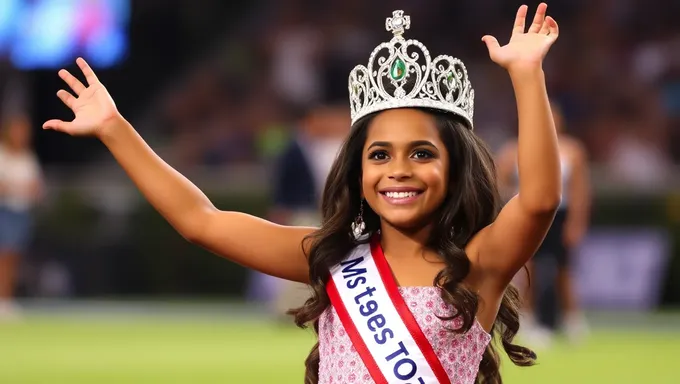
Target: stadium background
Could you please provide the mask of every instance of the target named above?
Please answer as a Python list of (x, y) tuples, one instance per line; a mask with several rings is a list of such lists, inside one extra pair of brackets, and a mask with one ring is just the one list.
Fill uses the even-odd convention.
[[(70, 117), (54, 95), (61, 85), (55, 71), (63, 66), (73, 70), (76, 54), (88, 59), (124, 114), (160, 155), (202, 188), (219, 207), (268, 217), (272, 206), (272, 181), (277, 157), (292, 137), (300, 117), (322, 107), (346, 103), (347, 72), (356, 64), (365, 62), (372, 48), (387, 37), (383, 20), (395, 9), (403, 9), (413, 18), (409, 35), (424, 42), (432, 52), (450, 53), (464, 60), (476, 91), (476, 131), (495, 150), (514, 135), (516, 118), (511, 87), (506, 75), (489, 60), (480, 36), (489, 33), (505, 39), (519, 1), (323, 1), (114, 0), (6, 1), (0, 8), (0, 78), (3, 116), (18, 112), (29, 116), (48, 191), (36, 210), (37, 223), (31, 248), (22, 261), (18, 292), (24, 315), (22, 322), (0, 323), (0, 383), (134, 383), (301, 382), (304, 358), (313, 342), (312, 334), (281, 323), (258, 296), (252, 273), (185, 242), (141, 197), (98, 142), (39, 130), (44, 119)], [(559, 344), (539, 355), (540, 367), (529, 369), (508, 368), (508, 382), (595, 383), (680, 382), (672, 363), (680, 350), (680, 198), (678, 165), (680, 149), (680, 3), (669, 0), (551, 0), (550, 13), (560, 22), (561, 36), (545, 64), (550, 95), (564, 108), (568, 130), (585, 142), (590, 158), (595, 195), (591, 231), (575, 257), (579, 295), (588, 311), (594, 334), (583, 345)]]

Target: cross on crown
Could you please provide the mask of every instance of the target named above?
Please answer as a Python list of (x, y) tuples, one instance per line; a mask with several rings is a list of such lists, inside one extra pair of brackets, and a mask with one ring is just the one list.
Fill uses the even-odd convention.
[(386, 29), (389, 33), (390, 30), (395, 36), (399, 36), (403, 34), (405, 30), (410, 28), (410, 16), (404, 14), (404, 10), (394, 10), (391, 17), (386, 18)]

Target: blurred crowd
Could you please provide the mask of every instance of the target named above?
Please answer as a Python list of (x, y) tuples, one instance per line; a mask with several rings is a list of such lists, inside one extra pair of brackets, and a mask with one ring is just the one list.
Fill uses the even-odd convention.
[[(506, 74), (488, 59), (487, 50), (479, 39), (485, 34), (494, 34), (501, 41), (508, 39), (517, 3), (494, 0), (455, 2), (441, 0), (360, 2), (356, 0), (322, 3), (300, 0), (273, 1), (256, 11), (256, 16), (239, 28), (212, 60), (208, 60), (169, 92), (162, 95), (163, 101), (155, 117), (157, 130), (170, 140), (178, 163), (185, 166), (226, 164), (270, 159), (281, 152), (303, 117), (325, 104), (344, 105), (346, 110), (338, 109), (338, 118), (348, 114), (347, 75), (354, 65), (365, 64), (372, 49), (391, 36), (384, 28), (384, 20), (396, 8), (404, 9), (412, 21), (407, 36), (420, 40), (435, 54), (451, 54), (465, 61), (476, 92), (475, 130), (496, 150), (516, 133), (516, 115), (512, 90)], [(658, 185), (666, 179), (680, 158), (680, 109), (680, 27), (672, 17), (680, 12), (680, 3), (663, 0), (600, 0), (596, 1), (552, 0), (548, 11), (560, 22), (561, 38), (549, 55), (545, 66), (551, 95), (564, 111), (568, 131), (584, 141), (593, 164), (600, 165), (613, 179), (642, 187)]]
[[(275, 166), (270, 183), (273, 204), (268, 218), (279, 223), (313, 224), (320, 219), (316, 209), (327, 171), (350, 125), (347, 78), (354, 65), (366, 64), (373, 47), (391, 38), (384, 21), (397, 8), (411, 17), (411, 27), (405, 36), (422, 41), (433, 55), (448, 54), (464, 60), (475, 91), (475, 130), (496, 152), (516, 136), (516, 107), (508, 75), (490, 60), (481, 36), (492, 33), (502, 44), (508, 40), (519, 1), (489, 0), (461, 1), (439, 0), (358, 1), (258, 0), (238, 18), (223, 9), (225, 1), (137, 0), (136, 20), (146, 28), (131, 35), (137, 47), (153, 43), (165, 48), (151, 54), (138, 49), (114, 76), (123, 81), (111, 81), (106, 87), (142, 94), (153, 88), (151, 102), (141, 102), (146, 96), (119, 99), (121, 104), (138, 104), (131, 120), (164, 159), (182, 172), (201, 167), (260, 164)], [(640, 188), (660, 188), (676, 177), (674, 171), (680, 161), (680, 26), (675, 19), (680, 13), (679, 0), (549, 0), (549, 12), (559, 23), (561, 33), (545, 64), (549, 93), (564, 115), (564, 129), (584, 143), (598, 184), (605, 180)], [(5, 220), (0, 252), (23, 253), (32, 224), (27, 218), (23, 227), (14, 225), (18, 219), (7, 212), (10, 205), (21, 205), (22, 214), (39, 201), (43, 173), (30, 143), (31, 129), (38, 131), (40, 111), (31, 111), (31, 106), (49, 110), (57, 102), (50, 84), (49, 102), (27, 94), (32, 85), (5, 64), (0, 64), (0, 88), (2, 92), (0, 123), (0, 219)], [(227, 34), (202, 60), (194, 61), (196, 53), (183, 52), (191, 39), (168, 26), (184, 23), (192, 38), (216, 39), (217, 30), (223, 29)], [(158, 52), (174, 52), (189, 55), (195, 64), (182, 75), (173, 72), (178, 66)], [(79, 152), (61, 144), (86, 143), (52, 135), (42, 151)], [(15, 272), (0, 277), (0, 311)], [(0, 269), (15, 271), (16, 257), (0, 257), (5, 264)], [(169, 87), (159, 88), (160, 80), (140, 81), (155, 70)], [(215, 14), (239, 21), (234, 25), (221, 25)], [(135, 79), (126, 77), (131, 67), (137, 71)], [(156, 68), (157, 63), (166, 61), (168, 68)]]

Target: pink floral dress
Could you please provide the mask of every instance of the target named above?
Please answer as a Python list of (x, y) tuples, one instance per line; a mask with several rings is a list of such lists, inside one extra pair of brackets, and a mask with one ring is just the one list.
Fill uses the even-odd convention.
[[(458, 319), (448, 324), (439, 319), (436, 315), (450, 314), (450, 307), (440, 298), (439, 287), (400, 287), (399, 291), (426, 337), (431, 344), (453, 384), (474, 384), (483, 353), (492, 337), (476, 321), (470, 330), (464, 334), (454, 334), (445, 328), (460, 327), (462, 322)], [(319, 321), (319, 349), (320, 355), (319, 384), (331, 384), (352, 383), (373, 384), (374, 382), (347, 334), (335, 310), (331, 307), (324, 312)]]

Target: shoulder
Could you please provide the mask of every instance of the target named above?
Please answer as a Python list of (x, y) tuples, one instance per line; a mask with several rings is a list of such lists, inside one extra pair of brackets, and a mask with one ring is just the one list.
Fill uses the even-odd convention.
[(41, 167), (40, 162), (36, 154), (32, 152), (26, 152), (20, 157), (21, 161), (21, 164), (32, 172), (36, 173), (40, 171)]
[(291, 159), (296, 159), (302, 156), (302, 149), (300, 143), (293, 137), (288, 143), (286, 143), (277, 157), (277, 162), (288, 161)]
[(275, 171), (279, 178), (289, 179), (292, 177), (298, 179), (302, 177), (303, 173), (307, 168), (308, 164), (301, 145), (296, 140), (292, 140), (283, 150), (276, 159), (275, 166)]
[(587, 151), (584, 144), (578, 139), (571, 136), (566, 136), (560, 139), (562, 145), (566, 152), (568, 157), (575, 163), (584, 162), (587, 158)]
[(40, 162), (39, 158), (38, 157), (35, 153), (31, 152), (27, 152), (26, 154), (26, 158), (28, 162), (35, 166), (39, 166)]

